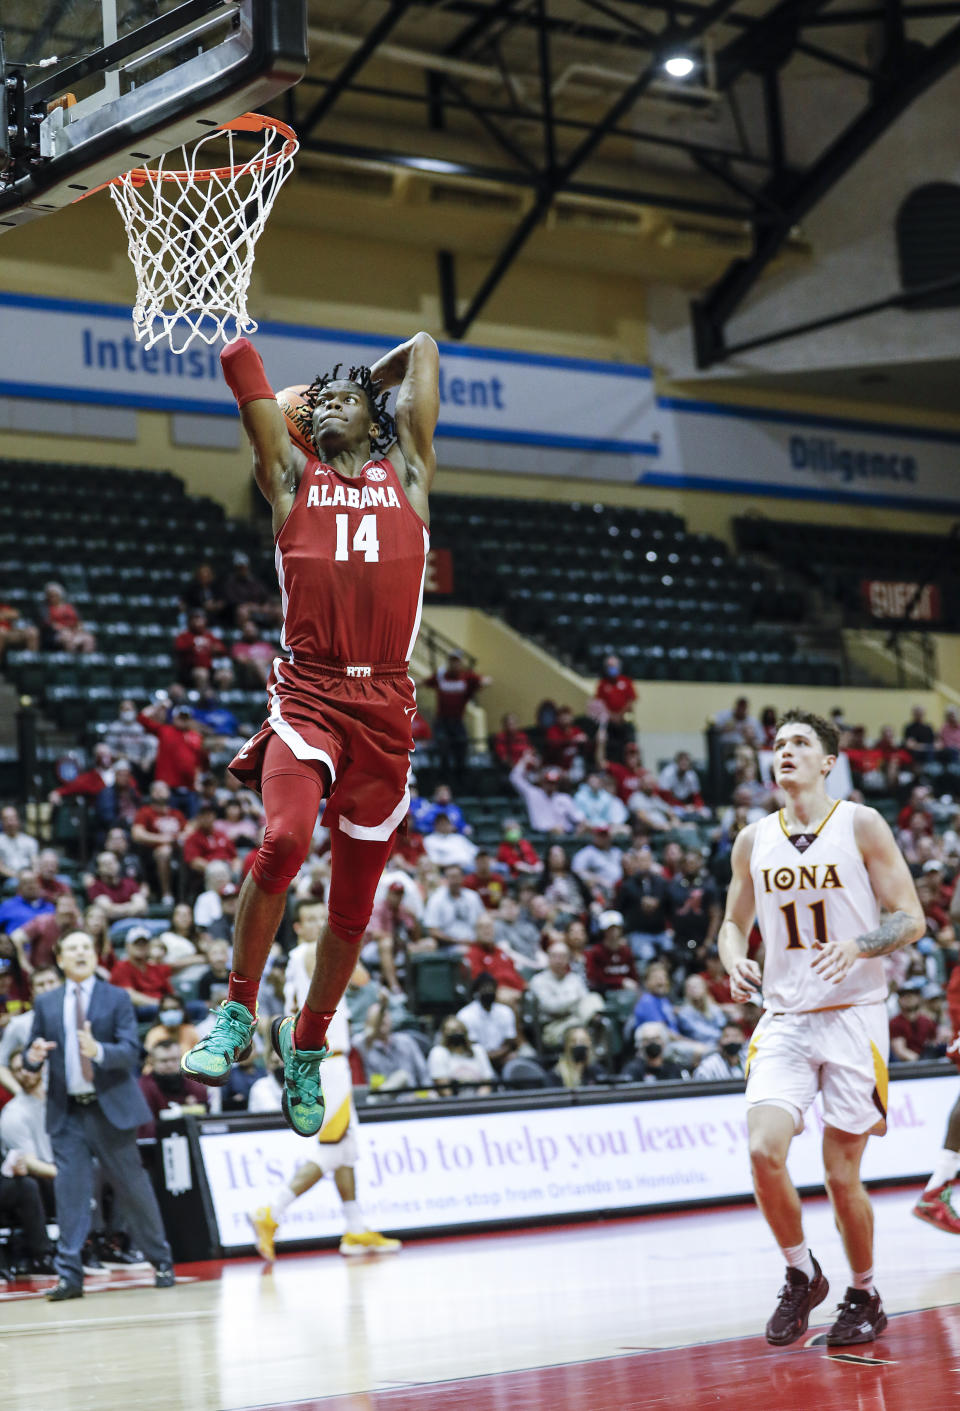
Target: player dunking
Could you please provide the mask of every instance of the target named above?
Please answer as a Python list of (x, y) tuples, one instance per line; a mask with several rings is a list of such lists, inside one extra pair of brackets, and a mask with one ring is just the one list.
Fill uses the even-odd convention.
[(828, 1295), (828, 1283), (804, 1240), (800, 1202), (785, 1165), (789, 1147), (819, 1089), (825, 1118), (823, 1157), (826, 1185), (851, 1270), (851, 1282), (826, 1337), (830, 1346), (870, 1342), (883, 1331), (887, 1319), (873, 1283), (873, 1213), (859, 1173), (868, 1136), (886, 1129), (888, 1030), (885, 972), (881, 957), (918, 939), (924, 930), (923, 915), (908, 868), (885, 821), (874, 809), (829, 798), (824, 783), (837, 758), (837, 729), (816, 715), (794, 709), (780, 719), (774, 743), (774, 778), (787, 797), (786, 807), (739, 833), (732, 854), (732, 879), (718, 944), (736, 1002), (755, 997), (762, 971), (747, 955), (747, 937), (755, 915), (764, 941), (763, 1014), (749, 1046), (746, 1091), (751, 1159), (756, 1200), (785, 1256), (787, 1278), (765, 1332), (773, 1345), (791, 1344), (805, 1332), (811, 1311)]
[[(183, 1070), (207, 1084), (220, 1085), (253, 1040), (258, 990), (266, 958), (283, 913), (287, 890), (307, 855), (320, 803), (328, 796), (324, 820), (331, 832), (331, 880), (327, 915), (309, 991), (297, 1019), (274, 1020), (271, 1040), (284, 1065), (283, 1112), (290, 1126), (304, 1137), (318, 1133), (325, 1118), (320, 1076), (327, 1029), (350, 978), (372, 910), (375, 889), (409, 804), (408, 775), (416, 692), (407, 670), (419, 627), (429, 532), (428, 492), (437, 466), (432, 442), (439, 410), (438, 347), (427, 333), (419, 333), (368, 368), (352, 369), (349, 379), (317, 378), (305, 397), (316, 458), (293, 444), (258, 354), (245, 338), (226, 346), (220, 359), (253, 449), (257, 484), (272, 506), (277, 568), (284, 615), (282, 649), (268, 680), (269, 718), (231, 763), (231, 772), (261, 793), (267, 820), (264, 840), (240, 893), (228, 993), (211, 1032), (182, 1058)], [(388, 457), (381, 452), (395, 439), (380, 393), (397, 384), (396, 441)]]

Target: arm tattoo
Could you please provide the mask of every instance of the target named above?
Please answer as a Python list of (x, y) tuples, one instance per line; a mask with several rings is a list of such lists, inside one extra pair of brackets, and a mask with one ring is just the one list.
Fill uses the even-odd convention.
[(918, 919), (905, 911), (897, 911), (883, 918), (876, 929), (861, 936), (856, 941), (861, 954), (866, 957), (875, 957), (889, 954), (912, 942), (916, 937)]

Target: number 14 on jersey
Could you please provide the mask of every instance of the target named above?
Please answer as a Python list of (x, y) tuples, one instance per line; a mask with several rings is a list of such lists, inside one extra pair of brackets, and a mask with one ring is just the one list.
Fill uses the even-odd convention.
[(380, 545), (377, 535), (377, 524), (376, 515), (371, 513), (363, 516), (352, 540), (352, 547), (349, 543), (349, 519), (347, 514), (339, 514), (335, 515), (336, 529), (336, 538), (335, 561), (344, 562), (348, 560), (350, 553), (362, 553), (366, 562), (379, 562)]

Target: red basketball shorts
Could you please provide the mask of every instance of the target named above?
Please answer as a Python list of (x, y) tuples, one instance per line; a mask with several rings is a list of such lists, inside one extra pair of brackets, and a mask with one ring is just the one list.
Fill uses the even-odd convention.
[[(242, 747), (229, 766), (234, 776), (260, 793), (264, 753), (273, 734), (280, 738), (298, 760), (325, 766), (332, 782), (323, 819), (325, 827), (335, 827), (358, 840), (387, 841), (406, 815), (409, 805), (408, 781), (413, 743), (411, 722), (416, 709), (415, 687), (405, 664), (383, 667), (331, 668), (321, 663), (292, 663), (278, 657), (267, 682), (269, 714), (261, 729)], [(367, 672), (371, 675), (347, 675), (347, 671)]]

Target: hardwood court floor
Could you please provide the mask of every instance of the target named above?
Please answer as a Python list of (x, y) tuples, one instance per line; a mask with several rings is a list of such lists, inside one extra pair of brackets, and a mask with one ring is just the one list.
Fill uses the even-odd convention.
[[(882, 1341), (861, 1350), (863, 1361), (836, 1361), (815, 1345), (775, 1351), (759, 1337), (783, 1277), (779, 1257), (757, 1212), (747, 1207), (495, 1235), (410, 1243), (398, 1258), (348, 1262), (335, 1253), (284, 1256), (270, 1272), (255, 1260), (179, 1267), (176, 1289), (155, 1291), (146, 1275), (88, 1279), (84, 1301), (47, 1305), (39, 1288), (12, 1290), (0, 1299), (0, 1406), (5, 1411), (400, 1411), (616, 1411), (762, 1407), (764, 1411), (925, 1411), (960, 1403), (960, 1242), (910, 1217), (915, 1191), (901, 1188), (876, 1194), (879, 1289), (892, 1322)], [(807, 1201), (807, 1235), (833, 1286), (811, 1329), (828, 1322), (847, 1273), (827, 1203)]]

